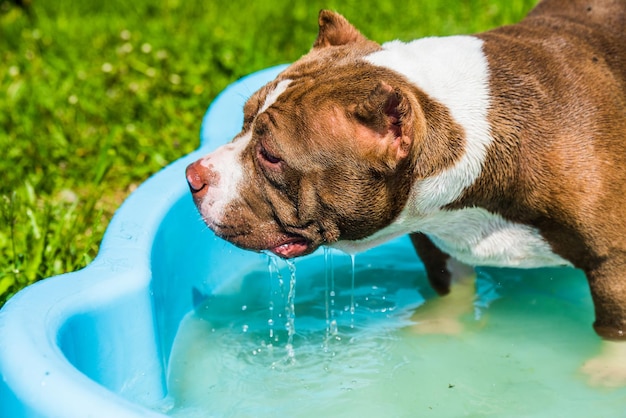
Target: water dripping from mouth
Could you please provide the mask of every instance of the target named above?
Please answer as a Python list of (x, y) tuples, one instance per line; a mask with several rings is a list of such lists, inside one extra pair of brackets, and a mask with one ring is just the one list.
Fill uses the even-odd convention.
[(350, 328), (354, 330), (354, 320), (356, 307), (355, 304), (355, 262), (356, 254), (350, 254), (351, 262), (351, 282), (350, 305)]
[(338, 334), (338, 329), (335, 310), (335, 280), (334, 273), (333, 252), (328, 248), (324, 246), (324, 258), (325, 294), (325, 305), (326, 327), (325, 337), (323, 346), (326, 353), (329, 349), (329, 340)]
[(295, 362), (295, 351), (293, 347), (293, 338), (296, 332), (295, 323), (295, 316), (296, 318), (295, 309), (296, 283), (296, 268), (295, 263), (287, 259), (286, 262), (290, 272), (289, 287), (285, 309), (286, 321), (286, 327), (288, 334), (288, 338), (286, 347), (288, 359), (289, 362)]
[[(279, 342), (279, 334), (276, 326), (279, 320), (284, 319), (284, 328), (287, 333), (287, 341), (285, 347), (286, 355), (285, 364), (293, 364), (295, 361), (295, 352), (293, 341), (296, 331), (295, 319), (296, 319), (295, 307), (296, 285), (296, 267), (294, 262), (290, 260), (282, 260), (286, 265), (289, 271), (289, 282), (286, 284), (278, 262), (278, 258), (270, 255), (268, 258), (268, 268), (270, 284), (269, 307), (269, 318), (267, 322), (269, 330), (269, 342), (268, 347), (273, 350), (273, 344)], [(284, 303), (284, 312), (276, 312), (274, 298), (278, 296)]]
[[(265, 347), (275, 351), (279, 344), (285, 351), (286, 356), (281, 358), (282, 365), (292, 365), (296, 363), (297, 348), (296, 323), (296, 310), (295, 306), (296, 290), (296, 264), (290, 260), (281, 259), (272, 255), (268, 255), (268, 268), (270, 284), (270, 289), (267, 324), (269, 331), (269, 343), (264, 343)], [(334, 354), (334, 344), (339, 344), (345, 335), (341, 336), (340, 321), (346, 321), (345, 326), (350, 329), (350, 336), (357, 326), (357, 319), (356, 256), (351, 254), (347, 265), (343, 260), (339, 269), (345, 272), (340, 274), (347, 283), (344, 291), (338, 291), (336, 257), (333, 250), (324, 247), (323, 253), (324, 271), (324, 314), (325, 326), (321, 348), (324, 353)], [(338, 309), (337, 303), (342, 304)]]
[(275, 287), (275, 275), (282, 294), (282, 277), (275, 258), (270, 255), (268, 257), (268, 267), (270, 290), (268, 311), (269, 309), (268, 329), (269, 327), (269, 344), (272, 345), (273, 343), (278, 341), (278, 337), (275, 333), (274, 325), (275, 323), (275, 310), (274, 297), (278, 292)]

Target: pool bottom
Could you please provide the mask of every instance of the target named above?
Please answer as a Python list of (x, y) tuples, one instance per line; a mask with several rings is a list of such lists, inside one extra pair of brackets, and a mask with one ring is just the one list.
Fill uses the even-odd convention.
[(289, 350), (287, 293), (291, 273), (285, 268), (278, 272), (265, 265), (229, 282), (184, 318), (173, 346), (168, 383), (173, 408), (168, 413), (175, 417), (291, 416), (295, 417), (408, 416), (566, 416), (570, 417), (619, 416), (626, 411), (626, 389), (607, 390), (588, 386), (580, 368), (585, 361), (597, 354), (601, 343), (590, 327), (593, 310), (584, 275), (569, 269), (510, 270), (480, 269), (476, 284), (476, 298), (456, 315), (457, 332), (451, 334), (421, 333), (420, 323), (426, 311), (444, 300), (435, 296), (427, 285), (421, 263), (400, 243), (387, 245), (357, 256), (353, 270), (351, 257), (335, 253), (296, 262), (295, 334)]

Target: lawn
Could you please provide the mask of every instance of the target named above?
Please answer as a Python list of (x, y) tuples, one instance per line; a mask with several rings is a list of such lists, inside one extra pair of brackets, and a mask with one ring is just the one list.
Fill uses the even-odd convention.
[(0, 167), (0, 305), (25, 286), (43, 278), (85, 267), (97, 254), (99, 242), (116, 208), (137, 185), (171, 162), (197, 148), (200, 122), (208, 104), (224, 87), (246, 74), (269, 66), (293, 61), (306, 52), (316, 36), (317, 13), (322, 7), (337, 10), (346, 16), (370, 38), (380, 42), (396, 39), (407, 40), (422, 36), (470, 33), (519, 20), (537, 0), (418, 0), (402, 2), (382, 1), (377, 2), (324, 0), (218, 1), (77, 0), (73, 1), (33, 0), (28, 7), (18, 7), (15, 0), (0, 0), (0, 148), (4, 154)]

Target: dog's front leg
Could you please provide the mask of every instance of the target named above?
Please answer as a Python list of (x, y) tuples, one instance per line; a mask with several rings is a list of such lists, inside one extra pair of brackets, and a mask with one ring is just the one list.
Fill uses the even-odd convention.
[(430, 285), (440, 296), (447, 295), (450, 291), (450, 285), (456, 278), (461, 279), (464, 277), (473, 275), (473, 269), (458, 262), (447, 254), (440, 250), (426, 235), (419, 232), (415, 232), (409, 235), (417, 254), (424, 264)]
[(427, 301), (424, 306), (418, 308), (412, 318), (415, 322), (414, 332), (422, 334), (459, 334), (463, 329), (461, 318), (473, 312), (473, 302), (475, 298), (475, 273), (473, 268), (459, 262), (436, 247), (426, 235), (419, 233), (411, 233), (410, 237), (418, 255), (424, 264), (429, 281), (434, 290), (440, 295), (451, 294), (445, 297)]

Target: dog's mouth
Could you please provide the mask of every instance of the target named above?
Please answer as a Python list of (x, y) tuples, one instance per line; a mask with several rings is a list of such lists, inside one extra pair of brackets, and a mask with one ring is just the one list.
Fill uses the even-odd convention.
[(247, 229), (241, 230), (235, 227), (211, 221), (205, 220), (207, 226), (219, 237), (241, 248), (256, 251), (267, 251), (286, 259), (302, 256), (313, 252), (317, 247), (311, 240), (300, 235), (294, 234), (280, 234), (271, 238), (267, 236), (253, 234), (251, 230)]
[(292, 258), (304, 255), (310, 252), (312, 248), (310, 241), (303, 237), (293, 236), (295, 237), (290, 237), (284, 240), (279, 244), (269, 249), (269, 251), (280, 257), (285, 258)]

